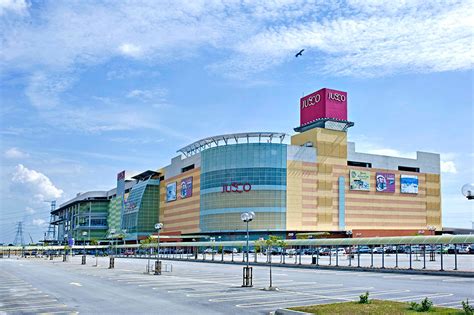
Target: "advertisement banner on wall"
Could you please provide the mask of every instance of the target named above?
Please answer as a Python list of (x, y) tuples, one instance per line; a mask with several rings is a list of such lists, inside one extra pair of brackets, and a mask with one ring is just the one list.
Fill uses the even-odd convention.
[(176, 194), (177, 187), (177, 183), (175, 182), (171, 182), (173, 183), (168, 183), (166, 186), (166, 202), (175, 201), (177, 198), (177, 192)]
[(376, 173), (376, 191), (379, 192), (387, 192), (391, 193), (395, 192), (395, 174), (391, 173)]
[(188, 198), (192, 196), (192, 187), (193, 177), (189, 177), (182, 180), (180, 185), (181, 187), (181, 192), (180, 196), (182, 200), (183, 199)]
[(401, 175), (400, 181), (401, 185), (401, 193), (413, 194), (417, 194), (418, 192), (418, 176), (414, 175)]
[(370, 189), (370, 172), (368, 171), (350, 170), (350, 190), (367, 191), (371, 190)]

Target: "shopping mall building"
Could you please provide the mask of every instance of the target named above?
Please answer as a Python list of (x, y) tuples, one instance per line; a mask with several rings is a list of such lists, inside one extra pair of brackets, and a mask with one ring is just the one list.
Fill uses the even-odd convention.
[(430, 234), (441, 230), (440, 155), (435, 153), (417, 152), (416, 159), (394, 157), (357, 152), (355, 144), (347, 141), (347, 131), (354, 125), (347, 117), (348, 93), (329, 89), (322, 89), (300, 99), (300, 124), (293, 135), (275, 132), (249, 132), (214, 136), (199, 140), (180, 149), (169, 165), (152, 171), (147, 171), (129, 178), (125, 171), (117, 175), (117, 187), (109, 191), (81, 193), (52, 212), (60, 241), (72, 237), (77, 240), (110, 239), (119, 236), (133, 242), (156, 232), (153, 227), (158, 221), (164, 224), (162, 235), (175, 236), (182, 239), (215, 237), (224, 240), (244, 238), (246, 226), (240, 219), (241, 212), (254, 211), (257, 216), (249, 225), (252, 240), (273, 234), (286, 238), (326, 236), (331, 237), (353, 237)]

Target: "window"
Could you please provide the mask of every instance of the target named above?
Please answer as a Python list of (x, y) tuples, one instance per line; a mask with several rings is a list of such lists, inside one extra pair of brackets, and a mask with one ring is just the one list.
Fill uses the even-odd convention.
[(402, 166), (398, 166), (398, 170), (401, 171), (415, 172), (419, 173), (420, 172), (420, 168), (414, 167)]
[(183, 173), (187, 171), (191, 170), (195, 168), (195, 165), (193, 164), (190, 165), (185, 167), (181, 169), (182, 174)]
[(367, 162), (348, 161), (347, 164), (349, 166), (354, 166), (361, 167), (372, 168), (372, 164)]

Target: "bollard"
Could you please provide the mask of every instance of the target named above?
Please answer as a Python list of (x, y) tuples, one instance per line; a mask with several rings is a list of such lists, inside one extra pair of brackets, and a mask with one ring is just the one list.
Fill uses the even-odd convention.
[(114, 257), (110, 257), (109, 262), (109, 268), (107, 269), (114, 269)]
[(399, 248), (397, 244), (396, 246), (396, 250), (395, 248), (396, 254), (396, 263), (395, 268), (398, 268), (398, 256)]
[(66, 262), (67, 260), (67, 255), (65, 254), (63, 254), (63, 262)]
[(444, 271), (443, 256), (443, 244), (441, 244), (440, 249), (440, 265), (441, 267), (440, 271)]
[(243, 267), (243, 283), (242, 287), (251, 287), (253, 286), (252, 281), (253, 283), (253, 274), (252, 267)]
[(455, 263), (454, 269), (452, 270), (456, 270), (458, 269), (457, 266), (458, 265), (457, 258), (457, 244), (455, 244), (454, 247)]
[(86, 265), (86, 255), (82, 255), (82, 260), (81, 264), (84, 265)]
[(423, 248), (423, 268), (421, 269), (426, 269), (426, 245), (424, 245)]
[(155, 263), (155, 268), (154, 275), (161, 275), (162, 269), (162, 262), (158, 260), (156, 260)]
[(53, 254), (50, 254), (49, 257), (50, 260), (53, 260), (54, 257)]

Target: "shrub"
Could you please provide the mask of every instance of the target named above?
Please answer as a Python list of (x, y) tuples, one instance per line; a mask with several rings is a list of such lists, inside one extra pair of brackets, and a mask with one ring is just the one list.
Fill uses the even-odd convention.
[(469, 305), (469, 301), (467, 298), (466, 302), (464, 301), (460, 302), (462, 303), (463, 309), (466, 315), (472, 315), (474, 311), (474, 308), (473, 307)]
[(410, 309), (413, 310), (417, 311), (419, 307), (419, 304), (416, 302), (410, 302)]
[(369, 292), (367, 291), (366, 293), (359, 296), (360, 300), (359, 301), (360, 304), (367, 304), (371, 303), (369, 301)]
[(428, 312), (431, 308), (433, 304), (433, 302), (427, 298), (426, 298), (422, 300), (420, 304), (416, 302), (410, 302), (410, 309), (419, 312)]
[(421, 301), (421, 308), (420, 306), (419, 311), (424, 312), (426, 312), (430, 310), (433, 304), (433, 302), (426, 297), (426, 298)]

